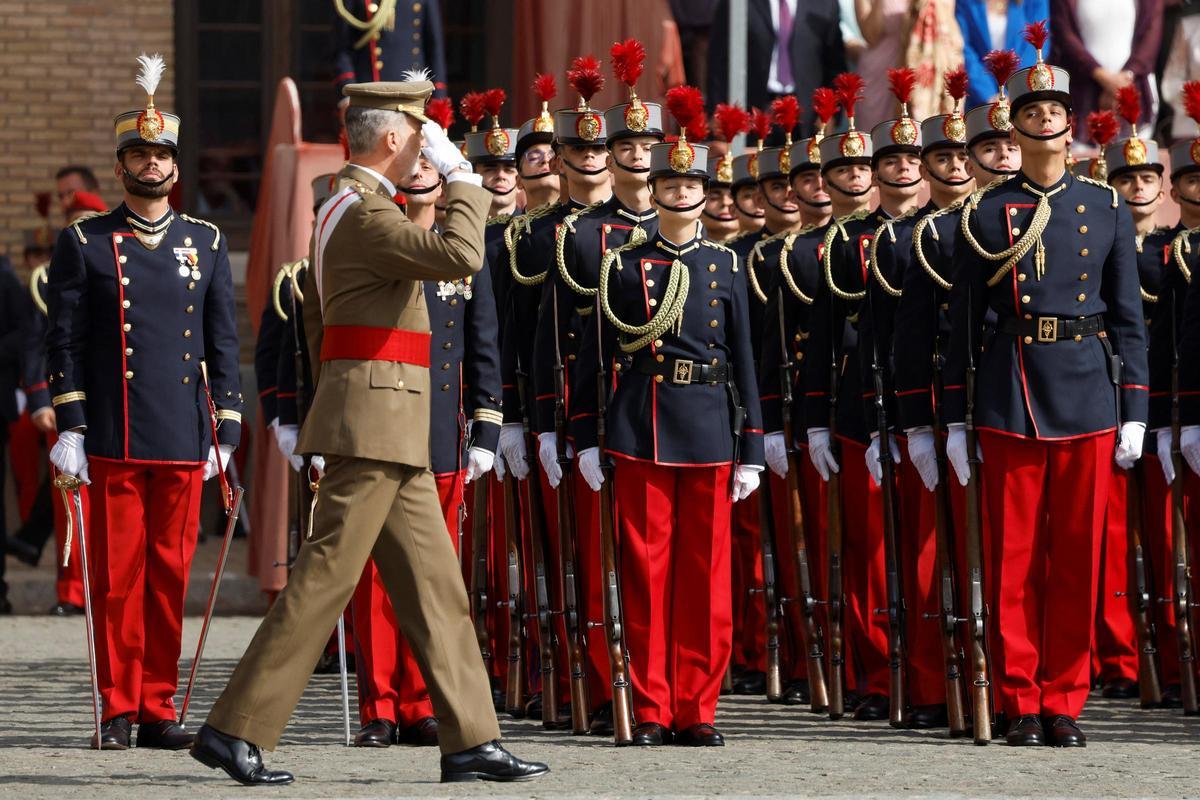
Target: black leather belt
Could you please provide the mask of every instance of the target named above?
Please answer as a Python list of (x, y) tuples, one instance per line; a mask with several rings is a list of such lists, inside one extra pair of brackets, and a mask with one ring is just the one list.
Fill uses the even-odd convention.
[(634, 358), (633, 369), (640, 374), (660, 377), (664, 380), (678, 385), (701, 384), (724, 384), (730, 380), (729, 364), (714, 365), (699, 363), (689, 359), (666, 359), (660, 362), (653, 356), (645, 355)]
[(1041, 343), (1052, 343), (1057, 341), (1098, 335), (1104, 332), (1103, 318), (1098, 314), (1082, 318), (1068, 319), (1054, 317), (1036, 317), (1028, 319), (1009, 317), (999, 320), (997, 327), (1000, 332), (1021, 337)]

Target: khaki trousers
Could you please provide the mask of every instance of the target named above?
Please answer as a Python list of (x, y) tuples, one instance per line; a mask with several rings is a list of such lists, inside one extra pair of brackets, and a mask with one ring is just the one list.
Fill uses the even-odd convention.
[(206, 721), (211, 727), (269, 750), (274, 749), (307, 684), (331, 631), (350, 599), (368, 558), (373, 557), (390, 597), (401, 630), (413, 649), (440, 724), (439, 739), (442, 753), (459, 752), (500, 737), (488, 681), (469, 614), (468, 599), (451, 540), (447, 535), (433, 475), (426, 469), (373, 460), (329, 456), (314, 517), (313, 538), (303, 544), (286, 586), (274, 603)]

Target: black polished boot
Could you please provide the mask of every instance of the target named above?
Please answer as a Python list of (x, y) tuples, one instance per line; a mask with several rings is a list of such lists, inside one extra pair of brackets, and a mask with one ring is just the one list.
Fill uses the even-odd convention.
[(193, 744), (194, 736), (174, 719), (139, 724), (136, 742), (137, 748), (149, 748), (171, 750), (181, 750), (189, 748)]
[(531, 780), (549, 772), (549, 766), (538, 762), (525, 762), (505, 750), (498, 741), (491, 741), (462, 752), (442, 755), (441, 760), (441, 779), (442, 783), (482, 780), (505, 782)]

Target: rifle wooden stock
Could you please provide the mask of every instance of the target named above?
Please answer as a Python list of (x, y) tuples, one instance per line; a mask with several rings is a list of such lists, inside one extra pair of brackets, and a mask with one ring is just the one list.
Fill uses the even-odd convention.
[[(839, 472), (830, 471), (827, 489), (828, 607), (829, 631), (829, 717), (835, 720), (844, 716), (844, 691), (843, 570), (842, 566), (843, 548), (842, 490)], [(840, 374), (835, 349), (831, 361), (829, 431), (831, 455), (840, 462), (840, 449), (837, 444), (837, 426), (836, 422), (837, 390)]]
[(783, 692), (783, 685), (780, 652), (781, 608), (781, 598), (778, 591), (775, 549), (775, 528), (772, 508), (769, 478), (765, 476), (759, 488), (761, 560), (763, 571), (763, 586), (762, 591), (766, 621), (766, 697), (771, 702), (780, 702)]
[(487, 592), (488, 571), (487, 566), (488, 557), (487, 516), (489, 501), (490, 475), (483, 475), (474, 482), (471, 535), (472, 557), (470, 582), (474, 601), (472, 604), (474, 629), (485, 666), (490, 675), (493, 655), (490, 648), (490, 632), (488, 626), (489, 599)]
[(517, 716), (524, 716), (525, 694), (525, 682), (523, 656), (523, 633), (521, 552), (516, 481), (510, 469), (506, 474), (503, 483), (503, 494), (505, 519), (507, 599), (496, 605), (507, 607), (509, 622), (508, 651), (508, 666), (505, 707), (508, 713)]
[(1200, 714), (1196, 682), (1195, 645), (1191, 630), (1191, 611), (1193, 606), (1190, 563), (1190, 547), (1184, 514), (1184, 474), (1185, 466), (1180, 448), (1181, 425), (1179, 403), (1179, 375), (1178, 352), (1176, 352), (1172, 369), (1172, 441), (1170, 457), (1175, 471), (1170, 494), (1172, 516), (1171, 524), (1174, 570), (1174, 608), (1180, 663), (1181, 697), (1184, 714), (1190, 716)]
[[(547, 540), (541, 512), (545, 507), (541, 488), (538, 459), (534, 455), (530, 460), (528, 478), (523, 482), (526, 494), (526, 506), (529, 510), (528, 529), (530, 540), (530, 555), (533, 562), (534, 594), (535, 610), (527, 616), (537, 619), (541, 669), (542, 718), (544, 726), (551, 727), (557, 724), (558, 709), (557, 670), (556, 663), (557, 651), (553, 627), (550, 600), (546, 553)], [(534, 448), (529, 453), (537, 454), (537, 438), (531, 434), (527, 436), (527, 448)]]
[(1139, 658), (1139, 670), (1138, 677), (1140, 701), (1143, 708), (1155, 708), (1161, 704), (1162, 698), (1153, 610), (1152, 588), (1154, 584), (1142, 543), (1142, 524), (1144, 509), (1144, 460), (1138, 460), (1127, 474), (1127, 510), (1126, 519), (1131, 565), (1129, 599), (1138, 642)]
[(982, 500), (979, 476), (978, 440), (974, 422), (975, 364), (969, 310), (971, 299), (968, 291), (968, 363), (965, 382), (966, 399), (965, 424), (965, 437), (969, 474), (965, 493), (967, 520), (965, 541), (970, 603), (968, 622), (970, 633), (971, 697), (973, 738), (976, 745), (987, 745), (992, 739), (992, 709), (986, 627), (986, 600), (984, 592), (982, 526)]

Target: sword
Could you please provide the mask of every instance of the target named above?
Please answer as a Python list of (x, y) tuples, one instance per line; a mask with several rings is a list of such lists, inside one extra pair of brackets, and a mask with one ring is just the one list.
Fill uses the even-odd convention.
[(67, 528), (63, 556), (63, 567), (67, 566), (70, 558), (74, 521), (78, 520), (79, 553), (82, 560), (81, 568), (83, 585), (86, 636), (95, 732), (95, 749), (101, 749), (101, 707), (99, 691), (94, 628), (94, 620), (90, 588), (85, 526), (80, 489), (83, 483), (78, 477), (60, 473), (54, 479), (54, 485), (60, 490), (66, 512)]
[[(336, 631), (338, 651), (345, 740), (346, 747), (353, 746), (353, 742), (351, 730), (348, 679), (348, 668), (345, 626), (345, 611), (338, 616)], [(305, 540), (310, 540), (313, 534), (315, 512), (319, 495), (320, 476), (316, 468), (310, 464), (309, 469), (309, 487), (313, 496), (309, 511)]]

